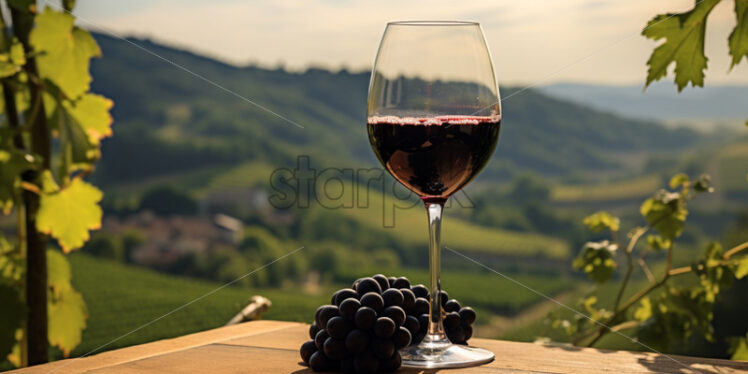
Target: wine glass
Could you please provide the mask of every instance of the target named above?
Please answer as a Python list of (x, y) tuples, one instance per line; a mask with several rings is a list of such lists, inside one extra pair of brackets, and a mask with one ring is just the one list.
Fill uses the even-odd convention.
[(405, 348), (401, 352), (404, 366), (431, 368), (464, 367), (491, 361), (495, 356), (489, 351), (450, 343), (443, 328), (441, 297), (432, 297), (441, 293), (440, 270), (441, 264), (440, 231), (442, 211), (446, 200), (476, 176), (489, 160), (496, 146), (500, 128), (501, 112), (498, 88), (490, 55), (480, 25), (474, 22), (438, 21), (409, 21), (388, 23), (381, 41), (370, 81), (367, 111), (367, 126), (370, 143), (378, 159), (395, 179), (420, 196), (428, 212), (430, 279), (430, 307), (428, 332), (420, 344)]

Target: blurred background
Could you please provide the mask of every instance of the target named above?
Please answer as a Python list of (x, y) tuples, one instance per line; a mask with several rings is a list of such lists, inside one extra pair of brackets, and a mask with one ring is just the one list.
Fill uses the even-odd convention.
[[(589, 0), (500, 2), (494, 1), (436, 2), (290, 1), (78, 1), (74, 13), (80, 26), (91, 30), (103, 57), (91, 60), (92, 90), (113, 100), (113, 136), (102, 142), (102, 159), (88, 179), (103, 190), (103, 222), (82, 249), (69, 255), (73, 285), (84, 297), (89, 315), (81, 342), (70, 354), (74, 357), (88, 352), (208, 292), (298, 248), (305, 248), (159, 321), (106, 346), (107, 350), (222, 326), (256, 294), (269, 298), (274, 304), (262, 318), (311, 322), (316, 306), (327, 303), (332, 292), (366, 275), (408, 276), (414, 283), (426, 283), (428, 262), (425, 211), (388, 176), (382, 187), (360, 188), (357, 180), (335, 170), (381, 168), (367, 143), (365, 109), (370, 68), (386, 21), (413, 19), (455, 19), (481, 22), (492, 54), (503, 100), (503, 124), (498, 148), (487, 167), (446, 210), (444, 244), (570, 306), (594, 286), (570, 265), (585, 242), (604, 236), (586, 231), (581, 219), (597, 210), (607, 210), (621, 217), (622, 234), (643, 222), (638, 206), (678, 172), (712, 175), (715, 193), (691, 202), (689, 218), (673, 261), (684, 266), (712, 240), (720, 240), (727, 249), (748, 239), (748, 130), (748, 63), (730, 67), (726, 38), (736, 24), (731, 2), (718, 3), (708, 21), (705, 52), (709, 59), (704, 88), (688, 87), (679, 95), (671, 76), (643, 91), (647, 60), (657, 43), (639, 35), (648, 20), (660, 13), (687, 11), (694, 3), (687, 0), (606, 2)], [(559, 307), (534, 293), (445, 250), (442, 285), (452, 296), (478, 310), (476, 336), (527, 341), (551, 334), (546, 317)], [(725, 342), (711, 343), (696, 334), (671, 348), (672, 352), (729, 358)], [(320, 175), (309, 195), (276, 177), (288, 177), (305, 162)], [(622, 338), (608, 335), (597, 347), (642, 349)], [(216, 86), (220, 85), (282, 116), (285, 120)], [(732, 287), (736, 297), (747, 294), (745, 278)], [(0, 216), (0, 226), (8, 230), (16, 223), (13, 216)], [(663, 253), (652, 256), (650, 267), (662, 267)], [(365, 191), (369, 206), (359, 205), (358, 189)], [(633, 282), (646, 283), (645, 273), (637, 269)], [(315, 198), (321, 189), (334, 189), (327, 197)], [(280, 193), (291, 194), (291, 200), (275, 201)]]

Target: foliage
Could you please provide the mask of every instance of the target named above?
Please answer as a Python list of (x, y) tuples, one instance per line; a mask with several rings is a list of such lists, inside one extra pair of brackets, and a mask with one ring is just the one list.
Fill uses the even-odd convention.
[[(64, 10), (57, 11), (48, 7), (39, 13), (35, 1), (17, 0), (1, 4), (3, 9), (9, 9), (12, 28), (5, 26), (6, 14), (0, 14), (0, 79), (3, 95), (0, 107), (4, 113), (0, 129), (0, 210), (5, 214), (12, 214), (14, 206), (20, 208), (14, 213), (19, 217), (18, 232), (12, 243), (6, 243), (0, 254), (0, 301), (4, 313), (12, 313), (3, 320), (0, 336), (0, 358), (7, 354), (11, 345), (16, 344), (10, 359), (15, 365), (25, 365), (25, 347), (18, 344), (24, 336), (25, 308), (17, 305), (29, 304), (29, 308), (45, 308), (37, 299), (24, 300), (24, 287), (44, 287), (43, 281), (32, 284), (22, 281), (26, 273), (24, 256), (31, 252), (47, 257), (48, 270), (34, 270), (46, 279), (48, 320), (39, 322), (47, 325), (48, 336), (38, 338), (42, 343), (45, 338), (67, 355), (79, 344), (88, 314), (82, 295), (72, 287), (68, 261), (58, 249), (45, 249), (48, 236), (53, 238), (65, 254), (80, 247), (89, 239), (89, 231), (100, 227), (102, 212), (98, 204), (102, 197), (102, 192), (84, 180), (100, 157), (99, 147), (102, 139), (111, 135), (111, 100), (88, 92), (92, 79), (89, 73), (89, 59), (100, 56), (101, 51), (90, 33), (76, 26), (71, 11), (74, 1), (63, 1)], [(45, 354), (32, 359), (36, 362), (47, 360)], [(23, 220), (30, 224), (31, 230), (25, 232)]]
[[(705, 35), (707, 19), (711, 11), (722, 0), (697, 0), (691, 10), (683, 13), (671, 13), (658, 15), (648, 22), (642, 32), (645, 37), (656, 40), (665, 39), (652, 53), (647, 63), (649, 67), (645, 86), (666, 76), (668, 67), (675, 62), (675, 81), (679, 92), (690, 83), (694, 86), (704, 86), (704, 71), (707, 67), (707, 58), (704, 53)], [(734, 0), (734, 8), (736, 19), (736, 25), (728, 38), (729, 53), (731, 57), (730, 69), (739, 63), (743, 57), (748, 58), (748, 0)]]
[[(585, 218), (584, 223), (592, 231), (608, 230), (611, 236), (609, 240), (587, 243), (573, 263), (574, 268), (582, 270), (598, 285), (608, 284), (618, 264), (613, 254), (616, 248), (621, 248), (626, 259), (625, 270), (619, 283), (615, 300), (611, 305), (597, 306), (597, 298), (594, 293), (583, 298), (579, 303), (582, 312), (571, 320), (554, 317), (550, 320), (552, 327), (565, 333), (575, 345), (593, 346), (604, 336), (610, 333), (625, 330), (638, 340), (661, 351), (668, 351), (672, 345), (687, 340), (696, 330), (708, 340), (714, 340), (713, 309), (719, 295), (731, 285), (735, 279), (741, 279), (748, 275), (748, 256), (737, 257), (739, 252), (748, 248), (748, 241), (726, 252), (719, 243), (710, 243), (703, 254), (689, 266), (674, 269), (672, 263), (674, 244), (681, 235), (688, 212), (688, 203), (696, 194), (712, 192), (711, 179), (706, 174), (692, 180), (682, 173), (673, 177), (669, 184), (670, 190), (660, 190), (641, 204), (640, 213), (646, 222), (646, 226), (636, 227), (628, 234), (629, 241), (624, 248), (618, 242), (619, 219), (606, 212), (598, 212)], [(645, 256), (651, 250), (664, 250), (667, 257), (664, 271), (658, 275), (653, 274), (646, 263)], [(634, 266), (640, 267), (649, 277), (644, 286), (624, 301)], [(675, 282), (670, 279), (691, 274), (692, 282)], [(637, 247), (639, 240), (651, 231), (655, 231), (647, 237), (647, 247)], [(740, 343), (736, 343), (736, 352), (742, 352)]]

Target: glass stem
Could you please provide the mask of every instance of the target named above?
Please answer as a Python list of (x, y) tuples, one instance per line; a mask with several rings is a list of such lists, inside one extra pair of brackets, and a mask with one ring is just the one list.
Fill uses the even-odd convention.
[(442, 322), (442, 310), (440, 293), (441, 289), (440, 281), (441, 261), (441, 226), (443, 206), (443, 202), (426, 202), (429, 226), (429, 252), (430, 274), (430, 307), (429, 316), (428, 336), (426, 340), (434, 343), (439, 342), (449, 342), (447, 341)]

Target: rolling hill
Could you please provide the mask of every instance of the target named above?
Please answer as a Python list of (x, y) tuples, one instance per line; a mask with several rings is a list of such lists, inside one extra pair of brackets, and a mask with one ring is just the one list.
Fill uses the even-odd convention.
[[(364, 127), (364, 118), (369, 72), (329, 71), (311, 68), (302, 73), (231, 65), (189, 52), (138, 39), (130, 40), (164, 59), (145, 52), (124, 41), (96, 33), (104, 58), (92, 61), (93, 90), (114, 99), (115, 136), (104, 143), (104, 157), (94, 178), (105, 186), (209, 166), (231, 165), (248, 160), (261, 161), (276, 167), (294, 166), (297, 155), (309, 155), (315, 164), (327, 167), (371, 167), (377, 164), (370, 150)], [(502, 87), (504, 117), (500, 144), (494, 158), (480, 178), (487, 180), (507, 177), (522, 169), (549, 175), (563, 175), (576, 171), (624, 170), (631, 167), (621, 158), (632, 154), (664, 152), (684, 149), (700, 141), (695, 132), (683, 129), (671, 130), (653, 122), (631, 120), (553, 98), (533, 90), (519, 92), (513, 88)], [(170, 61), (247, 99), (243, 100), (165, 61)], [(258, 104), (304, 127), (299, 127), (259, 108)]]

